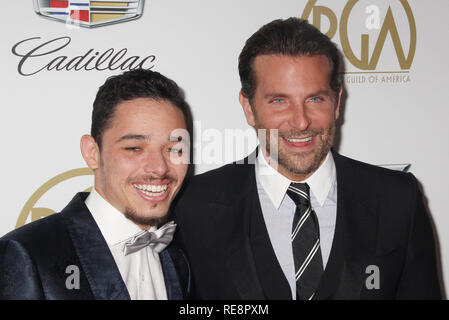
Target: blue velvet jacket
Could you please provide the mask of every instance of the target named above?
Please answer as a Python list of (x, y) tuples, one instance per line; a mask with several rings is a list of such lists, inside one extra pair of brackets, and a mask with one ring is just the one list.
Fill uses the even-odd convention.
[[(125, 300), (131, 299), (111, 253), (99, 229), (84, 202), (87, 197), (88, 193), (77, 193), (73, 199), (61, 212), (28, 224), (9, 233), (0, 239), (0, 299), (48, 299), (52, 300), (71, 299), (90, 299)], [(191, 297), (191, 276), (188, 262), (184, 254), (174, 243), (159, 253), (167, 291), (168, 300), (178, 300)], [(68, 266), (76, 266), (79, 271), (79, 288), (65, 285), (70, 274), (67, 269)]]

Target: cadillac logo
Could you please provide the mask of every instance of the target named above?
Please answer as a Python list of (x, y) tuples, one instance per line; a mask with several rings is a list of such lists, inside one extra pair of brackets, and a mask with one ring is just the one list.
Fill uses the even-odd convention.
[(34, 0), (34, 9), (37, 14), (46, 18), (70, 24), (73, 24), (89, 28), (118, 23), (136, 19), (143, 15), (144, 0), (130, 0), (126, 1), (120, 0), (98, 0), (94, 1), (86, 0), (75, 0), (71, 1), (55, 0)]

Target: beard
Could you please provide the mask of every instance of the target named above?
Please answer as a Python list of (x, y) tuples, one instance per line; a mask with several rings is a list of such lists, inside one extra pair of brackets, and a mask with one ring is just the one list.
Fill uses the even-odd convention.
[[(170, 208), (169, 210), (170, 202), (168, 205), (167, 212), (160, 212), (157, 208), (155, 204), (148, 205), (148, 208), (144, 209), (137, 209), (137, 205), (133, 205), (133, 203), (129, 203), (124, 209), (124, 214), (126, 218), (127, 218), (136, 224), (146, 226), (154, 226), (158, 227), (169, 221), (170, 215)], [(161, 176), (156, 176), (151, 174), (149, 175), (132, 177), (128, 179), (128, 185), (132, 185), (132, 181), (140, 181), (146, 184), (151, 184), (155, 180), (168, 180), (172, 186), (176, 186), (176, 179), (172, 175), (168, 174)], [(165, 201), (169, 201), (171, 195), (169, 195)]]
[(125, 212), (124, 213), (125, 217), (132, 221), (133, 222), (138, 225), (149, 226), (154, 226), (158, 228), (162, 225), (168, 222), (170, 215), (168, 211), (164, 216), (155, 218), (156, 217), (145, 217), (145, 215), (137, 212), (131, 208), (127, 207), (129, 208), (125, 208)]
[[(333, 145), (335, 134), (335, 124), (333, 121), (329, 127), (319, 130), (306, 130), (302, 131), (296, 130), (291, 130), (282, 132), (278, 132), (278, 138), (275, 142), (275, 145), (271, 145), (270, 138), (270, 131), (266, 137), (266, 151), (268, 156), (270, 156), (270, 151), (277, 147), (277, 162), (275, 157), (271, 159), (278, 163), (277, 165), (292, 175), (297, 176), (307, 176), (316, 171), (324, 160)], [(315, 146), (313, 150), (302, 152), (293, 152), (287, 149), (280, 140), (284, 138), (305, 137), (308, 136), (312, 136), (316, 137)]]

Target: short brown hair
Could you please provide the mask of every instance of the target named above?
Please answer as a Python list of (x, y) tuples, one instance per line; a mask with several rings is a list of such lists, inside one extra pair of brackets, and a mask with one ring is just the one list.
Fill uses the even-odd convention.
[(327, 57), (331, 66), (330, 85), (333, 90), (337, 94), (341, 86), (341, 81), (339, 76), (340, 58), (336, 45), (324, 34), (306, 20), (292, 17), (285, 20), (277, 19), (263, 26), (250, 37), (246, 42), (239, 57), (239, 72), (241, 83), (241, 91), (244, 96), (252, 100), (255, 92), (256, 86), (253, 68), (253, 64), (256, 57), (260, 55), (264, 55), (275, 54), (289, 56), (305, 56), (323, 55)]

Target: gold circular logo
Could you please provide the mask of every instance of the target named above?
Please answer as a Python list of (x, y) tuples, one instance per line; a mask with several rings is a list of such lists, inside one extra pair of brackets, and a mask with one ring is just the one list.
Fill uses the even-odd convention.
[[(399, 64), (400, 70), (410, 70), (415, 54), (417, 42), (417, 37), (416, 24), (412, 10), (407, 0), (401, 0), (399, 1), (406, 15), (409, 27), (409, 46), (408, 51), (404, 49), (400, 38), (406, 36), (406, 33), (400, 33), (391, 6), (393, 1), (389, 0), (385, 3), (389, 6), (384, 18), (379, 17), (379, 9), (373, 11), (373, 15), (378, 17), (379, 25), (373, 28), (378, 30), (378, 36), (375, 40), (374, 49), (370, 50), (369, 46), (371, 42), (369, 33), (361, 31), (360, 38), (356, 39), (350, 39), (348, 29), (351, 11), (360, 0), (348, 0), (344, 7), (340, 17), (332, 10), (328, 7), (317, 4), (318, 0), (309, 0), (305, 7), (301, 16), (302, 19), (311, 19), (314, 26), (321, 30), (322, 17), (328, 18), (329, 28), (325, 34), (332, 39), (337, 33), (339, 28), (340, 42), (345, 56), (350, 63), (360, 70), (377, 70), (379, 59), (383, 50), (388, 36), (391, 38), (396, 55)], [(354, 50), (355, 43), (360, 43), (358, 50)], [(370, 5), (366, 9), (374, 7), (378, 5)], [(356, 56), (355, 52), (360, 52), (360, 57)], [(368, 15), (367, 20), (372, 18)]]
[[(34, 221), (46, 216), (52, 215), (55, 211), (51, 209), (47, 208), (38, 207), (34, 207), (38, 200), (46, 193), (55, 186), (64, 181), (75, 177), (87, 175), (92, 175), (93, 171), (88, 168), (79, 168), (77, 169), (69, 170), (54, 177), (45, 183), (40, 187), (36, 190), (26, 203), (22, 209), (16, 224), (16, 228), (23, 226), (26, 222), (31, 213), (31, 221)], [(91, 190), (91, 187), (90, 187), (83, 191), (87, 192)]]

